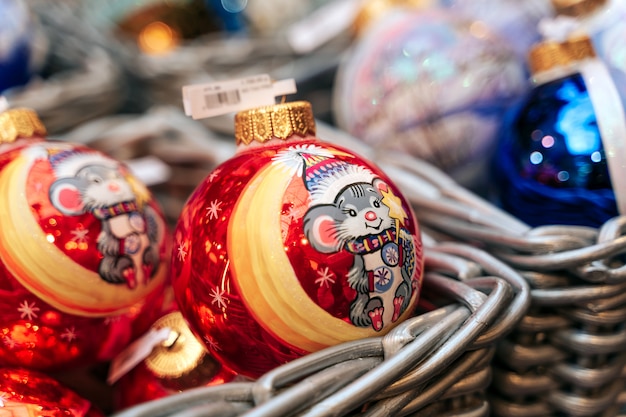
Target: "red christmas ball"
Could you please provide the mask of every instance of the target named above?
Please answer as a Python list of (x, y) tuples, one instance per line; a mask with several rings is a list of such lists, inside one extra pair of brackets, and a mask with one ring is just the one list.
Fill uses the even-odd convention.
[(295, 102), (238, 113), (236, 118), (237, 154), (214, 170), (196, 189), (185, 205), (176, 228), (172, 259), (172, 280), (179, 306), (190, 326), (214, 356), (241, 375), (256, 377), (273, 368), (305, 354), (347, 341), (384, 334), (412, 314), (420, 290), (423, 270), (422, 249), (418, 223), (410, 206), (390, 179), (373, 164), (345, 149), (325, 143), (314, 136), (315, 125), (309, 103)]
[(0, 368), (0, 415), (7, 416), (40, 416), (59, 417), (63, 416), (84, 417), (104, 417), (103, 413), (88, 401), (54, 379), (40, 372), (18, 368)]
[(3, 319), (0, 325), (0, 366), (20, 366), (42, 370), (65, 369), (111, 359), (142, 330), (134, 323), (146, 314), (153, 319), (153, 303), (159, 303), (166, 281), (169, 253), (166, 225), (159, 208), (144, 185), (135, 179), (123, 164), (99, 152), (80, 145), (45, 140), (45, 130), (33, 112), (26, 110), (9, 110), (0, 116), (0, 164), (0, 313)]
[(223, 384), (234, 379), (237, 375), (226, 368), (214, 358), (196, 338), (190, 330), (179, 311), (173, 310), (157, 320), (151, 327), (151, 331), (158, 331), (167, 327), (170, 332), (166, 339), (156, 345), (147, 357), (129, 372), (121, 377), (114, 385), (114, 400), (116, 409), (121, 410), (142, 403), (172, 395), (193, 388)]

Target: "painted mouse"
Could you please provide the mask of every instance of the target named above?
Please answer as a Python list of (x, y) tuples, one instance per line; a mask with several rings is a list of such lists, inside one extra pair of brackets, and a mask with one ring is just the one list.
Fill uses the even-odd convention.
[(139, 285), (147, 283), (156, 272), (159, 266), (158, 243), (161, 235), (156, 214), (150, 206), (139, 201), (135, 190), (122, 171), (119, 163), (98, 153), (77, 151), (64, 151), (59, 154), (49, 156), (57, 178), (50, 186), (49, 195), (52, 205), (65, 215), (79, 215), (89, 212), (101, 221), (101, 231), (97, 241), (98, 251), (103, 255), (98, 272), (102, 279), (113, 284), (125, 284), (132, 289)]
[(365, 167), (330, 158), (304, 154), (306, 168), (303, 172), (304, 182), (311, 195), (311, 202), (304, 218), (304, 232), (312, 247), (321, 253), (331, 253), (346, 250), (355, 256), (347, 277), (348, 283), (357, 293), (350, 307), (349, 318), (354, 325), (361, 327), (370, 327), (379, 332), (385, 325), (396, 321), (408, 307), (416, 287), (414, 254), (416, 250), (414, 240), (408, 231), (399, 226), (408, 218), (389, 186)]

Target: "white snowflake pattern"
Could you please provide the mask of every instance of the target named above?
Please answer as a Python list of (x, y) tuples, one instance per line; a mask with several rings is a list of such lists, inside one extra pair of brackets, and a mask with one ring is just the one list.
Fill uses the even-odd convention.
[(71, 240), (72, 242), (81, 243), (86, 243), (87, 241), (87, 236), (90, 230), (86, 229), (78, 228), (71, 231), (70, 232), (72, 236)]
[(77, 338), (77, 334), (73, 325), (71, 328), (66, 328), (62, 334), (59, 336), (63, 339), (65, 339), (69, 342), (71, 342)]
[(181, 242), (183, 243), (179, 243), (177, 250), (177, 255), (178, 258), (181, 262), (185, 261), (186, 257), (188, 253), (188, 249), (187, 242)]
[(216, 351), (220, 351), (222, 350), (218, 343), (216, 342), (212, 339), (207, 336), (204, 336), (203, 339), (210, 350)]
[(213, 218), (217, 219), (219, 217), (219, 213), (222, 209), (220, 207), (222, 203), (221, 201), (215, 200), (210, 203), (210, 206), (205, 209), (207, 210), (209, 217), (209, 219), (213, 219)]
[(300, 210), (297, 208), (293, 206), (290, 206), (288, 210), (287, 215), (292, 221), (297, 220), (300, 216)]
[(36, 306), (35, 302), (34, 301), (31, 305), (25, 299), (20, 305), (17, 309), (18, 312), (21, 313), (19, 317), (23, 319), (26, 318), (31, 321), (33, 318), (37, 318), (38, 316), (37, 312), (41, 310)]
[(8, 400), (7, 395), (6, 393), (0, 393), (0, 407), (5, 407), (5, 402)]
[(211, 290), (210, 295), (212, 299), (211, 304), (217, 304), (218, 308), (225, 309), (226, 307), (227, 298), (225, 296), (225, 290), (221, 288), (215, 288)]
[(318, 278), (314, 281), (317, 285), (318, 283), (321, 289), (322, 286), (330, 287), (330, 285), (335, 283), (336, 282), (335, 278), (335, 274), (331, 271), (330, 272), (329, 267), (324, 267), (323, 269), (321, 268), (317, 270)]
[(207, 178), (211, 182), (213, 182), (214, 179), (218, 177), (221, 171), (221, 169), (217, 169), (213, 171), (212, 171)]
[(17, 344), (16, 341), (8, 336), (4, 336), (3, 341), (4, 339), (4, 343), (9, 349), (13, 349), (15, 348)]

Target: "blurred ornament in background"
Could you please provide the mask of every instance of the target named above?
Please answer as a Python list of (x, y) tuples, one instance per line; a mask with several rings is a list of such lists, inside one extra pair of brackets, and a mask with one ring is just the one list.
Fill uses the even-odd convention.
[(438, 4), (438, 0), (366, 0), (361, 2), (360, 6), (353, 21), (352, 29), (355, 36), (359, 36), (365, 32), (370, 25), (387, 13), (396, 9), (418, 10), (424, 8), (434, 7)]
[[(243, 30), (246, 28), (242, 13), (246, 8), (248, 1), (246, 0), (204, 0), (205, 6), (207, 10), (219, 19), (221, 29), (227, 32), (238, 32)], [(262, 2), (266, 4), (272, 2)]]
[(486, 162), (493, 149), (503, 113), (525, 91), (524, 66), (505, 42), (490, 31), (485, 25), (457, 16), (451, 10), (436, 8), (418, 9), (398, 8), (384, 14), (369, 25), (345, 56), (338, 69), (334, 92), (334, 108), (336, 123), (343, 129), (374, 147), (403, 151), (434, 164), (445, 171), (461, 184), (476, 190), (486, 181)]
[(57, 417), (61, 416), (82, 417), (104, 417), (104, 413), (87, 400), (48, 375), (35, 371), (18, 368), (4, 367), (0, 369), (0, 415), (10, 417)]
[(46, 131), (35, 112), (27, 109), (11, 109), (0, 113), (0, 277), (0, 313), (3, 319), (0, 325), (0, 364), (50, 371), (79, 367), (109, 360), (146, 329), (140, 326), (145, 321), (149, 325), (154, 321), (155, 306), (160, 304), (169, 266), (169, 234), (158, 205), (145, 186), (135, 179), (124, 165), (100, 152), (81, 145), (46, 140)]
[(529, 54), (529, 62), (532, 74), (532, 89), (522, 105), (510, 113), (494, 163), (496, 171), (495, 176), (499, 200), (505, 209), (530, 225), (560, 224), (583, 225), (597, 227), (626, 208), (626, 193), (623, 168), (626, 164), (626, 120), (619, 96), (605, 65), (597, 58), (589, 37), (579, 36), (562, 41), (546, 40), (536, 45)]
[(483, 24), (503, 39), (516, 53), (521, 60), (525, 61), (531, 46), (541, 39), (537, 26), (541, 19), (553, 16), (553, 9), (549, 0), (441, 0), (442, 5), (450, 9), (456, 14), (463, 15), (470, 19), (474, 20), (475, 24)]
[(33, 42), (34, 36), (32, 28), (33, 22), (25, 1), (19, 0), (0, 0), (0, 92), (27, 83), (33, 74)]
[(619, 92), (623, 105), (626, 107), (626, 0), (552, 0), (557, 16), (567, 17), (575, 19), (576, 26), (570, 35), (581, 34), (586, 34), (591, 37), (597, 56), (605, 63)]
[(81, 10), (85, 17), (92, 25), (101, 30), (107, 30), (123, 42), (135, 42), (139, 50), (143, 53), (151, 55), (157, 55), (171, 53), (183, 43), (210, 33), (220, 32), (221, 24), (217, 15), (207, 7), (209, 1), (199, 0), (144, 0), (140, 1), (120, 0), (113, 0), (108, 2), (92, 1), (85, 2)]
[(151, 330), (170, 328), (170, 333), (168, 337), (153, 348), (147, 357), (131, 370), (120, 378), (114, 385), (114, 406), (117, 411), (145, 402), (182, 392), (192, 388), (222, 384), (231, 381), (236, 377), (235, 373), (222, 366), (216, 359), (211, 356), (202, 343), (198, 341), (189, 328), (180, 312), (173, 309), (153, 323)]
[(241, 111), (235, 115), (235, 136), (238, 146), (236, 154), (213, 170), (191, 195), (183, 209), (175, 231), (172, 264), (172, 282), (179, 308), (192, 330), (216, 359), (240, 375), (255, 378), (276, 367), (308, 353), (347, 341), (384, 334), (413, 314), (421, 288), (423, 269), (422, 247), (419, 226), (410, 206), (398, 189), (376, 166), (347, 150), (324, 142), (315, 136), (315, 122), (310, 103), (299, 101)]

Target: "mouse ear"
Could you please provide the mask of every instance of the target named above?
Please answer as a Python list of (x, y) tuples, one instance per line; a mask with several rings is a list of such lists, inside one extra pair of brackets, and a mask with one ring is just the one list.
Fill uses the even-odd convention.
[(389, 190), (387, 183), (383, 181), (383, 180), (379, 178), (375, 178), (372, 183), (373, 186), (380, 192), (388, 192)]
[(66, 215), (78, 215), (84, 213), (84, 206), (79, 189), (78, 189), (73, 178), (64, 178), (56, 181), (51, 185), (49, 193), (51, 204), (62, 213)]
[(332, 217), (328, 215), (321, 215), (313, 219), (307, 234), (307, 237), (313, 248), (324, 253), (330, 253), (338, 251), (340, 248), (340, 243), (337, 238), (336, 223)]

